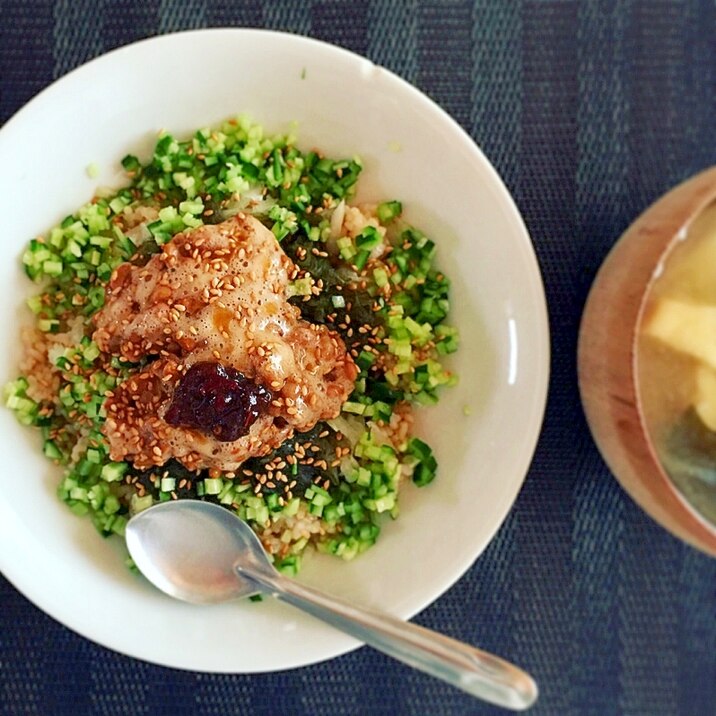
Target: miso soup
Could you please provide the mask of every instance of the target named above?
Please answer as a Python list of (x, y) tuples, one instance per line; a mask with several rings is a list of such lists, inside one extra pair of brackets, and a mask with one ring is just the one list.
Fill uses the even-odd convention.
[(699, 513), (716, 525), (716, 205), (712, 205), (694, 221), (666, 259), (648, 297), (636, 354), (639, 388), (646, 425), (664, 467), (677, 488)]

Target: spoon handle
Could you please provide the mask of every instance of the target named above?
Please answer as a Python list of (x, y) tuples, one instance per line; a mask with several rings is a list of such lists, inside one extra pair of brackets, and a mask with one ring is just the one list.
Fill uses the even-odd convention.
[(361, 641), (415, 668), (447, 682), (483, 700), (513, 710), (525, 710), (535, 702), (538, 692), (535, 682), (526, 672), (498, 657), (420, 626), (399, 620), (393, 617), (349, 604), (279, 575), (272, 576), (239, 570), (243, 576), (260, 583), (263, 588), (274, 596), (347, 633)]

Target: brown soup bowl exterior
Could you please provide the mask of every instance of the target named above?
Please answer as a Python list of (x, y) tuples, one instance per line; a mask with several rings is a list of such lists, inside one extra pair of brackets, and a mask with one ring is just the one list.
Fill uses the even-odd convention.
[(578, 353), (578, 370), (581, 398), (592, 434), (604, 459), (624, 489), (650, 516), (673, 534), (706, 553), (716, 556), (716, 527), (700, 515), (678, 491), (662, 467), (644, 421), (640, 398), (637, 371), (637, 343), (645, 304), (657, 269), (665, 259), (681, 233), (697, 215), (716, 199), (716, 166), (703, 172), (677, 186), (654, 203), (629, 227), (610, 252), (599, 270), (587, 300), (580, 329)]

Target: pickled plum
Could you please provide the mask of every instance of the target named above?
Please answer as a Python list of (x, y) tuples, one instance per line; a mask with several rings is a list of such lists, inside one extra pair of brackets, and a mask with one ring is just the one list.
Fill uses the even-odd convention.
[(199, 362), (190, 367), (178, 384), (164, 420), (170, 425), (196, 429), (208, 434), (222, 442), (231, 442), (248, 433), (251, 426), (267, 409), (273, 397), (272, 393), (261, 385), (255, 383), (234, 368), (213, 362)]

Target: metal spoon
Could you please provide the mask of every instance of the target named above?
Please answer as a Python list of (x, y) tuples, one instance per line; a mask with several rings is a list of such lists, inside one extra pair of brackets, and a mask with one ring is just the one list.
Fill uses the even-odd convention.
[(128, 549), (136, 565), (153, 584), (168, 595), (193, 603), (215, 603), (259, 593), (269, 594), (298, 608), (409, 665), (443, 680), (483, 700), (514, 710), (524, 710), (534, 703), (538, 693), (536, 684), (527, 673), (497, 657), (419, 626), (349, 604), (311, 589), (281, 575), (273, 568), (258, 538), (250, 527), (230, 511), (216, 504), (193, 500), (182, 500), (163, 503), (143, 511), (129, 521), (126, 531)]

